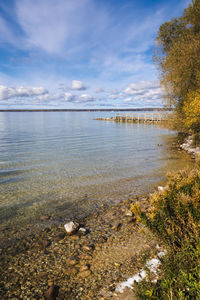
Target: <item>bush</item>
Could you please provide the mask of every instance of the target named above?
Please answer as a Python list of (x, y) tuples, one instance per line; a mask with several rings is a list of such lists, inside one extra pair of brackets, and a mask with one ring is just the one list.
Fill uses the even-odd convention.
[(164, 190), (154, 193), (151, 198), (151, 206), (147, 212), (143, 212), (138, 204), (134, 205), (132, 209), (140, 221), (144, 222), (150, 229), (156, 233), (169, 249), (168, 254), (164, 257), (162, 267), (162, 278), (156, 283), (145, 281), (138, 285), (138, 295), (140, 299), (200, 299), (200, 243), (199, 239), (200, 235), (200, 173), (197, 169), (189, 172), (184, 171), (179, 172), (174, 175), (170, 175), (168, 179), (168, 184)]

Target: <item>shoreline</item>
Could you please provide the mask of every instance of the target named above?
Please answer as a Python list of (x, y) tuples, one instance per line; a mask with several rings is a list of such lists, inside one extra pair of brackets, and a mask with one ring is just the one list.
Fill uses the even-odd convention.
[[(21, 249), (16, 255), (12, 255), (12, 249), (6, 253), (1, 252), (2, 267), (1, 270), (2, 284), (0, 288), (0, 292), (2, 299), (75, 299), (86, 300), (92, 299), (107, 300), (115, 298), (121, 300), (136, 299), (132, 289), (127, 289), (122, 293), (116, 291), (117, 286), (128, 279), (135, 274), (145, 265), (145, 261), (150, 257), (156, 257), (157, 245), (161, 246), (160, 241), (143, 225), (137, 222), (130, 210), (132, 204), (139, 201), (145, 212), (149, 206), (149, 193), (131, 198), (110, 206), (104, 205), (96, 211), (83, 218), (73, 219), (86, 229), (86, 234), (78, 232), (73, 235), (68, 236), (64, 229), (64, 224), (49, 226), (49, 215), (42, 216), (42, 220), (44, 227), (34, 234), (21, 241)], [(58, 296), (48, 298), (46, 293), (54, 290), (59, 289)]]
[[(138, 271), (142, 264), (141, 257), (147, 253), (153, 256), (158, 242), (149, 230), (142, 225), (137, 223), (135, 217), (130, 213), (130, 206), (138, 200), (146, 210), (148, 206), (148, 197), (141, 196), (130, 199), (110, 207), (103, 207), (97, 212), (83, 219), (77, 220), (88, 232), (85, 234), (76, 233), (68, 236), (64, 229), (64, 224), (53, 228), (47, 228), (27, 243), (24, 251), (8, 258), (2, 262), (2, 281), (1, 294), (3, 299), (45, 299), (44, 296), (51, 286), (55, 286), (59, 287), (59, 292), (58, 297), (48, 299), (67, 299), (67, 295), (71, 299), (111, 299), (112, 295), (116, 294), (115, 289), (118, 284), (131, 276)], [(121, 299), (122, 294), (118, 293), (119, 298), (115, 299)], [(133, 298), (133, 293), (130, 289), (129, 294), (130, 292)]]

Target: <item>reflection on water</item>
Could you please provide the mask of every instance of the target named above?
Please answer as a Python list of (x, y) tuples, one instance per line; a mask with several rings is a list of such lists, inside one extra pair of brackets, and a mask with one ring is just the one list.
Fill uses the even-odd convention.
[[(179, 155), (169, 149), (174, 133), (154, 125), (106, 122), (92, 120), (96, 117), (106, 116), (106, 113), (76, 112), (24, 112), (18, 113), (6, 112), (0, 114), (0, 220), (3, 227), (14, 224), (19, 227), (29, 222), (36, 222), (41, 214), (50, 214), (56, 217), (68, 218), (74, 215), (82, 215), (105, 202), (110, 202), (122, 200), (136, 194), (143, 193), (151, 190), (153, 185), (164, 178), (165, 170), (178, 169), (183, 163), (185, 167), (190, 161), (183, 155)], [(164, 145), (160, 148), (158, 144)]]

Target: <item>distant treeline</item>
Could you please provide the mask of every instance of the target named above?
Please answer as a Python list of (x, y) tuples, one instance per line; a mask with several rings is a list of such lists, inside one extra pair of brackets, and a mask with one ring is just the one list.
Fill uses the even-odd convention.
[(107, 112), (130, 111), (167, 111), (170, 109), (168, 108), (130, 108), (126, 109), (124, 108), (120, 109), (113, 108), (109, 109), (8, 109), (0, 110), (0, 112), (102, 112)]

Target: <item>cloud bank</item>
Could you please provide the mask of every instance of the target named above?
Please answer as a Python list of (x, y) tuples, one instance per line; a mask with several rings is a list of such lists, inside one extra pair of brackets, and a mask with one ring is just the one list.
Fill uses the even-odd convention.
[(44, 95), (48, 93), (48, 92), (45, 88), (41, 87), (8, 87), (0, 85), (0, 100), (5, 100), (18, 97), (24, 98), (25, 97), (31, 97), (35, 96)]

